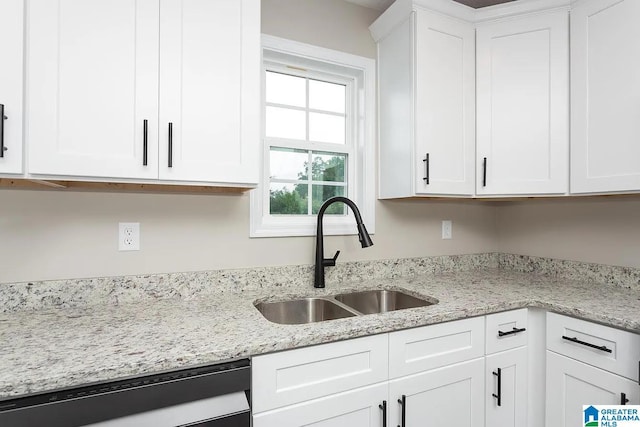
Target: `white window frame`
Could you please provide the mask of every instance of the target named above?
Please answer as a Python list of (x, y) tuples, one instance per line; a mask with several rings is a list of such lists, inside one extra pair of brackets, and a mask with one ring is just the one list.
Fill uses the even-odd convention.
[[(327, 152), (348, 153), (347, 179), (348, 195), (358, 206), (366, 226), (372, 235), (375, 231), (375, 60), (367, 58), (267, 35), (262, 35), (263, 71), (262, 97), (261, 108), (262, 112), (261, 179), (257, 188), (250, 193), (250, 237), (312, 236), (316, 234), (317, 215), (269, 215), (269, 176), (268, 163), (270, 146), (280, 146)], [(347, 115), (351, 116), (352, 126), (347, 128), (346, 144), (303, 143), (297, 147), (295, 141), (285, 140), (281, 146), (274, 138), (270, 138), (271, 143), (265, 142), (265, 86), (264, 81), (266, 68), (274, 69), (273, 63), (291, 67), (292, 74), (296, 74), (295, 69), (307, 69), (338, 76), (340, 80), (350, 83), (356, 94), (354, 102), (347, 104)], [(358, 234), (352, 212), (348, 210), (348, 215), (326, 215), (323, 220), (325, 235), (347, 235)], [(311, 71), (306, 77), (313, 78), (315, 74)]]

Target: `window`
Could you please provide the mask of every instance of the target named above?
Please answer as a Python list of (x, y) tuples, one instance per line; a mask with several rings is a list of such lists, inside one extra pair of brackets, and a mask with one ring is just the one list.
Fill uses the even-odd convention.
[[(373, 93), (373, 60), (263, 35), (263, 155), (261, 184), (251, 195), (251, 237), (315, 235), (316, 215), (323, 202), (332, 196), (345, 196), (354, 200), (359, 207), (368, 229), (374, 230)], [(325, 213), (325, 234), (356, 234), (355, 222), (350, 211), (342, 204), (333, 204)]]

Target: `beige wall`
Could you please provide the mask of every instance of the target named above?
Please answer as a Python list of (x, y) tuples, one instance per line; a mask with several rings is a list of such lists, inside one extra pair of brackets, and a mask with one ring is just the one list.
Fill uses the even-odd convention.
[(262, 32), (268, 34), (371, 58), (376, 58), (376, 48), (367, 27), (379, 16), (380, 12), (349, 3), (342, 0), (262, 0)]
[(584, 199), (535, 200), (505, 204), (496, 208), (497, 246), (499, 251), (503, 252), (633, 267), (640, 267), (640, 197), (603, 197)]
[[(93, 193), (76, 193), (0, 190), (0, 283), (26, 281), (184, 271), (312, 263), (314, 254), (314, 237), (249, 239), (249, 196), (211, 196)], [(327, 237), (325, 244), (327, 255), (341, 249), (340, 261), (426, 256), (431, 255), (483, 252), (493, 250), (495, 213), (493, 208), (482, 204), (427, 202), (377, 202), (377, 233), (373, 236), (374, 247), (361, 250), (356, 236)], [(141, 222), (141, 250), (137, 252), (117, 252), (118, 222)], [(440, 223), (441, 219), (452, 219), (454, 223), (454, 240), (446, 241), (440, 240)]]

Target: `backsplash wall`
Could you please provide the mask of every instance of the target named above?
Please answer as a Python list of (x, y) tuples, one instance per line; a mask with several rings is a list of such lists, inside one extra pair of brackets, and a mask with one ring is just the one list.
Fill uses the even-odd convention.
[[(314, 237), (249, 239), (249, 195), (233, 196), (210, 196), (147, 194), (135, 194), (0, 190), (0, 283), (209, 270), (252, 267), (313, 264), (314, 250)], [(494, 206), (465, 202), (376, 202), (376, 234), (372, 236), (374, 247), (361, 249), (356, 235), (327, 237), (325, 241), (326, 254), (341, 250), (339, 262), (487, 252), (494, 252), (495, 218)], [(118, 222), (141, 222), (141, 250), (137, 252), (117, 252)], [(440, 240), (441, 219), (454, 220), (454, 240)]]
[(640, 268), (640, 196), (617, 196), (612, 197), (559, 199), (555, 200), (533, 200), (509, 203), (496, 208), (497, 238), (498, 252), (547, 257), (568, 260)]

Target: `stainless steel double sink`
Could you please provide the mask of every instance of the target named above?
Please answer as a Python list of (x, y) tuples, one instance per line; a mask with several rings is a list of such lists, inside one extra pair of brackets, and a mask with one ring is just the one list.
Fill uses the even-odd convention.
[(379, 289), (375, 290), (359, 291), (340, 294), (333, 296), (313, 297), (277, 302), (259, 302), (254, 305), (266, 319), (272, 322), (282, 324), (304, 324), (369, 314), (382, 313), (397, 310), (427, 306), (437, 304), (438, 300), (431, 298), (422, 298), (410, 295), (399, 290), (391, 290)]

